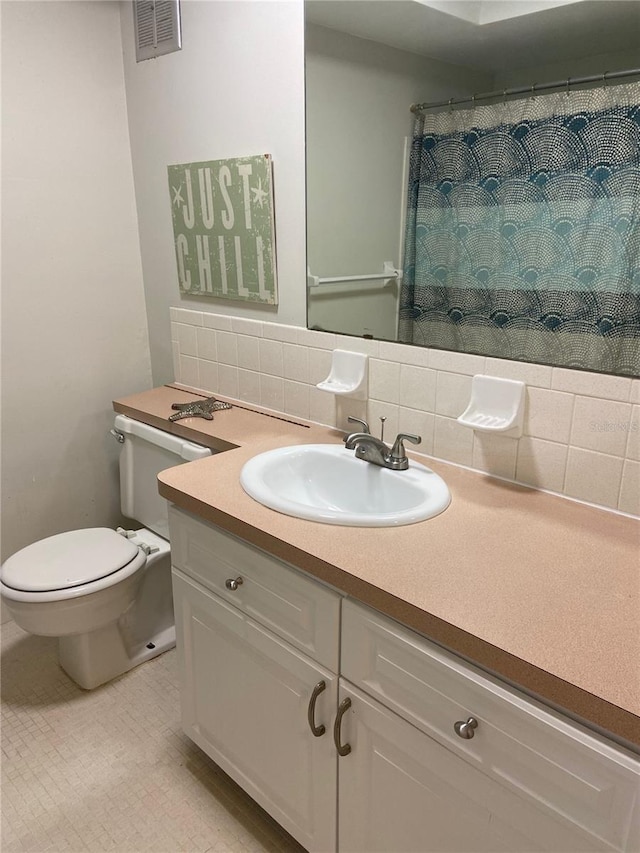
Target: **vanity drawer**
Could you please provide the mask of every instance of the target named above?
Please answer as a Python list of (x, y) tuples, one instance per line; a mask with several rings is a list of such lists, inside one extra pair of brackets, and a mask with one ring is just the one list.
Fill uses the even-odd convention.
[[(339, 628), (341, 596), (321, 583), (286, 565), (256, 548), (213, 526), (171, 506), (169, 512), (171, 551), (173, 565), (332, 671), (337, 673), (339, 664)], [(228, 589), (227, 582), (241, 577), (243, 582), (234, 589)]]
[[(388, 618), (346, 599), (342, 619), (342, 675), (479, 769), (545, 811), (578, 826), (603, 842), (602, 850), (638, 850), (640, 815), (640, 760), (551, 711)], [(479, 722), (471, 739), (463, 739), (454, 731), (454, 722), (464, 721), (473, 716)]]

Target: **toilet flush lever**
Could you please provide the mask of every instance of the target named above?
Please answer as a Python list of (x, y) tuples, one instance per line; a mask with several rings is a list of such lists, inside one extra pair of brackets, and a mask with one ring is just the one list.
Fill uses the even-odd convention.
[(110, 434), (115, 437), (117, 441), (121, 444), (125, 442), (125, 438), (124, 434), (114, 429), (110, 429)]

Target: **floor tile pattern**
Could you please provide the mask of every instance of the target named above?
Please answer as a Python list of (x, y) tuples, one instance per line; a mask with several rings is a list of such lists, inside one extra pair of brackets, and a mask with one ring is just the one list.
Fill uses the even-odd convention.
[(108, 684), (87, 693), (76, 686), (57, 665), (55, 639), (29, 636), (11, 622), (2, 626), (1, 679), (2, 719), (2, 825), (1, 848), (4, 853), (90, 853), (94, 851), (173, 853), (303, 853), (303, 849), (181, 732), (175, 650), (166, 653)]

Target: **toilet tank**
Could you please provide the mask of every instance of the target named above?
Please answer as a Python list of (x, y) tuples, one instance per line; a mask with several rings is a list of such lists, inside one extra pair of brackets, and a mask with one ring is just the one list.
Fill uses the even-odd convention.
[(169, 540), (167, 501), (158, 494), (157, 476), (159, 472), (182, 463), (210, 456), (212, 450), (137, 421), (124, 415), (117, 415), (115, 419), (115, 431), (124, 437), (120, 457), (120, 476), (121, 510), (124, 515), (139, 522), (145, 527)]

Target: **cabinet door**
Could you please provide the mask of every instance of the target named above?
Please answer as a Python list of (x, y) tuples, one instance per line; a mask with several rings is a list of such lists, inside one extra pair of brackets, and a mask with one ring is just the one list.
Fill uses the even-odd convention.
[[(181, 693), (183, 729), (204, 751), (309, 851), (335, 851), (337, 778), (336, 753), (331, 740), (331, 724), (337, 698), (337, 677), (231, 606), (174, 570), (173, 578)], [(309, 706), (315, 685), (324, 680), (326, 687), (315, 699), (314, 725), (325, 725), (324, 735), (313, 736), (309, 722)]]
[(549, 819), (395, 714), (342, 679), (339, 701), (348, 697), (352, 704), (342, 719), (340, 730), (341, 742), (351, 745), (351, 753), (339, 758), (339, 853), (469, 853), (516, 853), (520, 851), (585, 851), (610, 848), (595, 847), (591, 839)]

